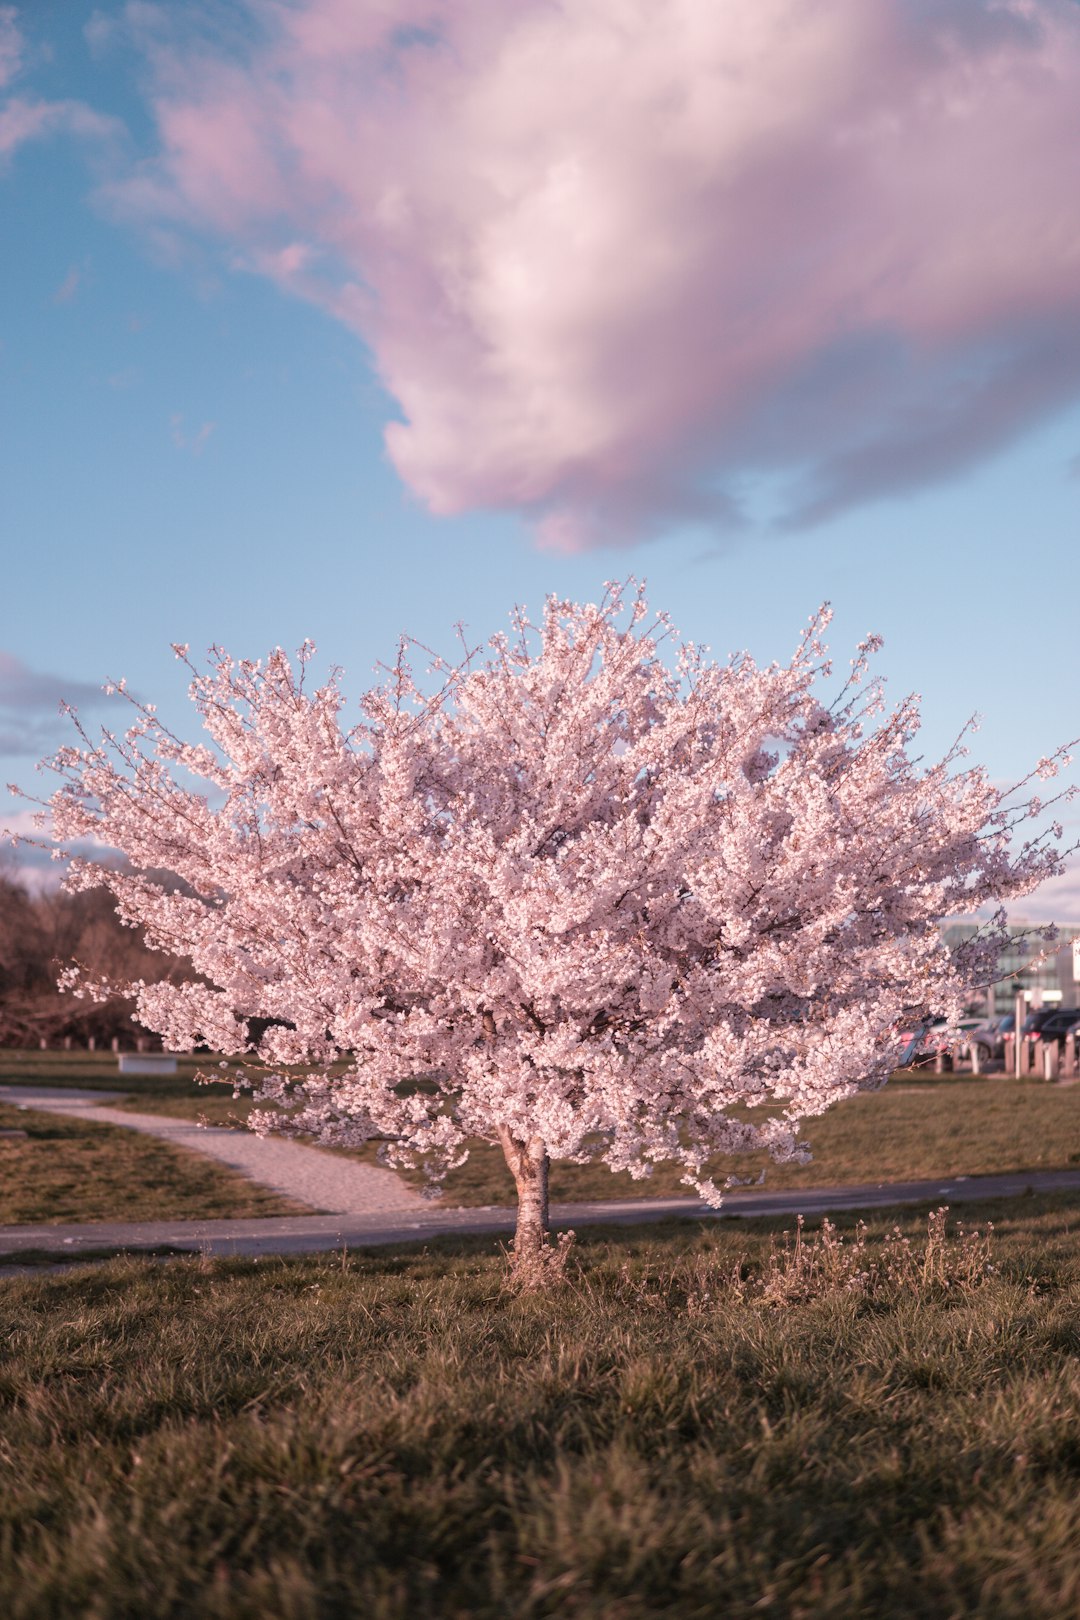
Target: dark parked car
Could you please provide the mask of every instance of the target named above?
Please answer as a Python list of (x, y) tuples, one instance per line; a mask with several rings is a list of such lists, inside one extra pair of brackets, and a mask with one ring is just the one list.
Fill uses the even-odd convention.
[(1063, 1046), (1067, 1036), (1080, 1025), (1080, 1008), (1057, 1008), (1045, 1010), (1034, 1029), (1028, 1029), (1029, 1019), (1025, 1024), (1023, 1033), (1030, 1034), (1042, 1041), (1056, 1040), (1059, 1046)]
[[(1080, 1024), (1080, 1009), (1066, 1009), (1057, 1006), (1038, 1009), (1027, 1016), (1022, 1027), (1022, 1036), (1038, 1039), (1055, 1039), (1062, 1045), (1067, 1034)], [(1015, 1025), (1014, 1015), (1008, 1014), (984, 1022), (970, 1034), (972, 1043), (978, 1047), (980, 1060), (1003, 1059), (1005, 1037), (1012, 1035)]]
[(1014, 1015), (1008, 1014), (989, 1019), (978, 1025), (971, 1035), (972, 1044), (976, 1047), (981, 1062), (1004, 1058), (1004, 1037), (1012, 1034), (1015, 1024)]

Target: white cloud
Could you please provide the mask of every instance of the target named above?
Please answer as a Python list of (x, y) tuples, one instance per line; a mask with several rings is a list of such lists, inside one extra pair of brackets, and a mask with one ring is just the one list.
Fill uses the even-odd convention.
[(758, 0), (742, 5), (685, 0), (297, 0), (210, 12), (139, 6), (135, 22), (153, 72), (160, 153), (114, 190), (113, 199), (150, 224), (216, 231), (238, 263), (323, 308), (366, 341), (405, 418), (385, 430), (389, 453), (402, 476), (435, 512), (512, 507), (534, 518), (546, 543), (564, 548), (639, 537), (676, 520), (736, 523), (743, 485), (764, 473), (787, 482), (786, 522), (808, 524), (848, 506), (943, 479), (980, 460), (1080, 393), (1080, 8), (1066, 0)]

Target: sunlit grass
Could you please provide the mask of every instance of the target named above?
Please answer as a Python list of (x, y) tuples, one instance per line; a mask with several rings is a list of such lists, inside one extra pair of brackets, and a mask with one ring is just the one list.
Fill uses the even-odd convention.
[[(1001, 1206), (992, 1275), (977, 1267), (862, 1292), (841, 1275), (784, 1304), (746, 1286), (767, 1273), (770, 1225), (684, 1226), (584, 1236), (569, 1285), (550, 1300), (507, 1293), (502, 1258), (480, 1239), (409, 1252), (285, 1261), (112, 1263), (91, 1272), (10, 1281), (0, 1287), (0, 1316), (9, 1354), (0, 1381), (0, 1599), (12, 1620), (68, 1616), (413, 1620), (693, 1617), (1020, 1616), (1049, 1620), (1074, 1612), (1080, 1585), (1080, 1289), (1075, 1202), (1045, 1199)], [(904, 1228), (918, 1251), (926, 1223), (904, 1216)]]
[[(815, 1156), (808, 1166), (767, 1166), (767, 1186), (775, 1189), (983, 1174), (1026, 1169), (1068, 1168), (1080, 1165), (1080, 1086), (1059, 1086), (994, 1076), (979, 1078), (902, 1073), (883, 1092), (861, 1096), (835, 1107), (805, 1127)], [(251, 1105), (247, 1097), (234, 1098), (229, 1085), (199, 1086), (193, 1078), (202, 1064), (206, 1073), (216, 1073), (213, 1059), (185, 1059), (177, 1077), (138, 1079), (117, 1075), (112, 1054), (40, 1054), (38, 1084), (79, 1073), (127, 1091), (121, 1107), (219, 1124), (244, 1125)], [(688, 1195), (675, 1168), (661, 1165), (643, 1182), (597, 1165), (554, 1165), (550, 1191), (556, 1202)], [(447, 1204), (468, 1207), (514, 1203), (514, 1188), (499, 1148), (476, 1142), (465, 1165), (448, 1176), (443, 1197)], [(729, 1174), (754, 1177), (767, 1165), (764, 1157), (712, 1162), (712, 1172), (719, 1181)], [(30, 1066), (17, 1055), (0, 1053), (0, 1083), (31, 1074)], [(377, 1143), (357, 1150), (368, 1163), (376, 1161)], [(404, 1172), (417, 1185), (421, 1176)]]
[[(1080, 1164), (1080, 1087), (1059, 1087), (998, 1078), (912, 1082), (904, 1076), (882, 1092), (843, 1102), (805, 1127), (815, 1155), (808, 1166), (767, 1166), (767, 1186), (778, 1189), (994, 1173), (1022, 1169), (1070, 1168)], [(565, 1202), (688, 1195), (675, 1167), (659, 1165), (644, 1182), (608, 1171), (603, 1165), (553, 1165), (551, 1179), (551, 1198)], [(446, 1203), (465, 1207), (514, 1203), (514, 1188), (499, 1147), (476, 1142), (465, 1165), (448, 1176), (444, 1195)], [(228, 1096), (149, 1097), (143, 1092), (130, 1096), (123, 1105), (134, 1110), (205, 1119), (212, 1124), (244, 1124), (251, 1104)], [(727, 1175), (754, 1176), (767, 1164), (764, 1157), (713, 1161), (712, 1172), (719, 1181)], [(369, 1144), (359, 1154), (371, 1163), (377, 1158), (377, 1145)], [(422, 1177), (406, 1172), (408, 1178), (419, 1184)]]
[(0, 1128), (26, 1131), (26, 1138), (0, 1139), (0, 1225), (196, 1219), (309, 1213), (305, 1207), (255, 1184), (234, 1171), (193, 1152), (117, 1127), (0, 1104)]

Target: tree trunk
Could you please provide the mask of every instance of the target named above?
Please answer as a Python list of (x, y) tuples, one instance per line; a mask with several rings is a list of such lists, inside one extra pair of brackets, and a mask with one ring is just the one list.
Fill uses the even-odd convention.
[(517, 1220), (511, 1271), (521, 1280), (539, 1280), (542, 1275), (547, 1251), (548, 1227), (548, 1186), (549, 1160), (543, 1142), (537, 1137), (524, 1142), (514, 1138), (507, 1127), (500, 1125), (498, 1133), (507, 1164), (514, 1178), (517, 1192)]

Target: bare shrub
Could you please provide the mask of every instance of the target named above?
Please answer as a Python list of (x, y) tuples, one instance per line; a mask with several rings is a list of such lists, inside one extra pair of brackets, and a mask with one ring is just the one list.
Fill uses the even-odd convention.
[(526, 1247), (519, 1251), (516, 1245), (511, 1246), (507, 1276), (507, 1285), (516, 1292), (528, 1292), (557, 1286), (568, 1281), (567, 1268), (576, 1239), (573, 1229), (558, 1233), (553, 1244), (549, 1241), (538, 1249)]
[(846, 1236), (826, 1217), (817, 1231), (807, 1236), (804, 1217), (798, 1216), (795, 1231), (771, 1238), (766, 1263), (756, 1266), (743, 1259), (722, 1266), (706, 1255), (688, 1265), (679, 1262), (659, 1277), (634, 1278), (628, 1265), (622, 1268), (622, 1279), (642, 1304), (668, 1309), (682, 1301), (688, 1314), (697, 1315), (734, 1300), (784, 1306), (840, 1296), (892, 1297), (904, 1292), (968, 1291), (997, 1274), (991, 1259), (993, 1224), (979, 1230), (957, 1222), (955, 1232), (949, 1232), (947, 1205), (929, 1213), (925, 1240), (913, 1240), (896, 1225), (880, 1240), (871, 1240), (866, 1222), (858, 1221), (852, 1235)]

